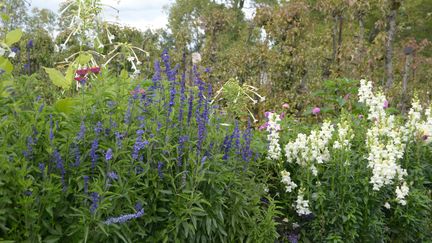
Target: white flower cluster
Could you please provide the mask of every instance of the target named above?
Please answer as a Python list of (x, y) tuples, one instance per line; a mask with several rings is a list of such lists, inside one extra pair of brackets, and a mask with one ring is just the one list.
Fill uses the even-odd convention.
[(280, 159), (282, 155), (281, 150), (279, 143), (279, 138), (280, 124), (281, 120), (279, 115), (275, 113), (269, 111), (268, 116), (268, 120), (269, 118), (268, 124), (266, 129), (269, 133), (267, 137), (267, 138), (269, 142), (269, 149), (267, 158), (276, 160)]
[[(380, 190), (380, 188), (386, 185), (392, 185), (397, 175), (398, 182), (405, 183), (404, 178), (407, 174), (406, 170), (401, 168), (401, 166), (397, 164), (397, 161), (403, 157), (405, 148), (404, 137), (405, 131), (404, 127), (397, 126), (394, 115), (388, 116), (385, 112), (385, 106), (383, 105), (386, 100), (382, 94), (375, 96), (372, 91), (371, 81), (367, 83), (362, 79), (359, 95), (359, 101), (365, 103), (369, 108), (369, 117), (373, 122), (373, 124), (367, 132), (367, 137), (366, 144), (369, 150), (369, 154), (367, 158), (368, 162), (368, 167), (372, 169), (373, 174), (370, 180), (371, 184), (373, 184), (373, 190)], [(409, 190), (408, 187), (404, 187), (403, 193), (397, 194), (401, 196), (397, 201), (402, 202), (403, 198), (407, 195)]]
[(419, 133), (418, 134), (423, 142), (427, 144), (430, 144), (428, 143), (432, 142), (432, 119), (431, 108), (427, 109), (426, 109), (425, 113), (426, 117), (426, 121), (420, 125)]
[(295, 205), (292, 205), (296, 208), (296, 212), (301, 216), (302, 215), (306, 215), (311, 214), (311, 212), (309, 208), (309, 200), (304, 200), (304, 193), (303, 195), (304, 190), (302, 187), (299, 191), (299, 193), (295, 202)]
[(290, 173), (285, 170), (284, 170), (282, 171), (281, 172), (282, 179), (281, 181), (286, 187), (286, 192), (290, 192), (297, 187), (297, 184), (292, 181), (290, 177)]
[(366, 82), (366, 80), (360, 80), (360, 87), (358, 93), (359, 98), (359, 102), (364, 103), (369, 107), (369, 112), (368, 119), (373, 121), (378, 120), (386, 115), (385, 110), (385, 103), (387, 102), (385, 96), (381, 93), (376, 94), (378, 95), (374, 95), (372, 89), (372, 82), (370, 81)]
[(352, 130), (347, 121), (344, 121), (337, 124), (338, 138), (334, 143), (333, 146), (334, 149), (350, 149), (351, 145), (350, 139), (351, 141), (354, 137), (354, 132), (353, 134)]
[(421, 105), (418, 100), (413, 100), (411, 109), (410, 110), (408, 114), (408, 119), (404, 127), (403, 126), (404, 138), (404, 142), (407, 142), (414, 137), (418, 136), (420, 131), (418, 128), (424, 125), (421, 120), (422, 120), (422, 115), (423, 109)]
[(320, 131), (313, 130), (309, 136), (304, 135), (306, 134), (299, 133), (295, 141), (288, 143), (285, 147), (285, 151), (287, 159), (289, 163), (295, 162), (302, 166), (310, 165), (310, 168), (315, 176), (317, 175), (317, 171), (315, 165), (314, 167), (313, 162), (322, 163), (326, 161), (330, 158), (330, 154), (327, 146), (332, 136), (334, 129), (333, 125), (330, 124), (330, 122), (325, 122), (322, 126)]
[(408, 194), (409, 193), (409, 189), (405, 181), (404, 181), (402, 185), (396, 188), (396, 201), (402, 205), (406, 205), (406, 201), (405, 198)]

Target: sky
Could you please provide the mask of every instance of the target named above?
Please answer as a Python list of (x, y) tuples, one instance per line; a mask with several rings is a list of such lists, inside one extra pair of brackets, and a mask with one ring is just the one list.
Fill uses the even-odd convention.
[[(173, 2), (173, 0), (123, 0), (119, 1), (115, 0), (102, 0), (102, 3), (113, 7), (119, 10), (119, 14), (118, 15), (119, 19), (117, 22), (115, 16), (117, 15), (115, 11), (108, 7), (105, 8), (104, 13), (105, 19), (109, 21), (115, 21), (122, 25), (124, 25), (137, 28), (141, 30), (145, 30), (149, 28), (154, 29), (165, 27), (168, 21), (167, 11), (163, 8)], [(57, 13), (61, 0), (28, 0), (31, 4), (31, 8), (35, 7), (40, 8), (47, 8)]]

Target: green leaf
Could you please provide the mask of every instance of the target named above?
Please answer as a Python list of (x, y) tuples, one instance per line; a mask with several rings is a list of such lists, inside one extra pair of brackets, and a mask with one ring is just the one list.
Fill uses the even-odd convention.
[(74, 79), (74, 75), (75, 73), (73, 68), (72, 65), (70, 65), (67, 70), (65, 76), (65, 82), (71, 83), (69, 84), (72, 85)]
[(59, 100), (55, 103), (54, 107), (57, 111), (65, 113), (71, 113), (73, 110), (76, 103), (75, 99), (70, 98), (66, 98), (64, 99)]
[(76, 59), (75, 62), (81, 65), (85, 65), (89, 63), (92, 57), (92, 55), (90, 54), (85, 53), (81, 53)]
[(61, 72), (53, 68), (48, 68), (44, 67), (45, 70), (51, 80), (55, 85), (64, 89), (67, 90), (70, 88), (72, 83), (66, 80), (66, 79)]
[(21, 38), (23, 34), (23, 33), (20, 29), (16, 29), (16, 30), (11, 31), (6, 35), (5, 42), (8, 46), (10, 46), (15, 43), (18, 42)]
[(129, 76), (128, 72), (124, 69), (123, 68), (120, 74), (120, 78), (123, 78), (121, 79), (126, 80)]
[(13, 66), (11, 62), (6, 58), (2, 57), (0, 57), (0, 69), (4, 70), (5, 72), (9, 74), (10, 73), (13, 71)]

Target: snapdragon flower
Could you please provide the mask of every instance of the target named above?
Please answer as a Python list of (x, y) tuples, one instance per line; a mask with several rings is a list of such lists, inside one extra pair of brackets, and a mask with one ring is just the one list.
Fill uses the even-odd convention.
[(269, 121), (268, 121), (266, 129), (269, 133), (267, 137), (267, 138), (269, 142), (269, 149), (267, 157), (268, 159), (272, 159), (276, 160), (280, 159), (282, 155), (281, 150), (279, 143), (279, 136), (280, 124), (281, 120), (279, 115), (275, 113), (269, 111), (268, 116)]
[(353, 134), (352, 130), (347, 121), (343, 121), (337, 124), (337, 132), (338, 130), (337, 136), (337, 140), (334, 142), (333, 147), (335, 149), (350, 149), (351, 145), (350, 139), (351, 140), (352, 140), (354, 136), (354, 132)]
[(294, 206), (298, 215), (302, 216), (303, 215), (308, 215), (312, 213), (309, 208), (309, 200), (305, 200), (304, 197), (304, 190), (305, 189), (301, 188), (298, 195)]
[(409, 134), (415, 133), (421, 117), (421, 107), (419, 103), (414, 102), (413, 107), (410, 111), (408, 117), (408, 121), (405, 126), (400, 126), (396, 124), (394, 115), (386, 115), (384, 103), (387, 101), (383, 94), (374, 95), (372, 91), (372, 86), (371, 82), (366, 83), (363, 79), (359, 91), (359, 101), (365, 103), (369, 108), (369, 112), (368, 119), (373, 121), (372, 125), (367, 132), (366, 145), (369, 150), (368, 159), (368, 167), (372, 169), (372, 175), (370, 182), (373, 186), (373, 190), (378, 191), (384, 186), (394, 184), (396, 180), (403, 185), (396, 188), (397, 201), (402, 205), (406, 205), (405, 197), (408, 195), (409, 189), (404, 179), (408, 172), (400, 166), (397, 161), (403, 158), (407, 142), (409, 138)]
[(290, 175), (290, 173), (285, 170), (281, 171), (281, 173), (282, 178), (281, 181), (284, 185), (285, 183), (286, 192), (290, 192), (297, 187), (297, 184), (292, 181)]
[[(333, 125), (329, 122), (325, 122), (322, 126), (320, 131), (313, 130), (309, 136), (302, 133), (298, 134), (296, 140), (288, 143), (285, 147), (285, 151), (287, 159), (289, 163), (295, 162), (302, 166), (306, 166), (310, 164), (315, 162), (320, 164), (325, 162), (330, 158), (330, 154), (327, 146), (331, 138), (334, 131)], [(310, 168), (316, 175), (314, 167)]]

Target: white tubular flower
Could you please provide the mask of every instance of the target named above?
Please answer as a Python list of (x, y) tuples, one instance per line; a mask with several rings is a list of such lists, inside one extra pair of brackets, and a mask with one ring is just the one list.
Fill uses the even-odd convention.
[(268, 119), (269, 119), (267, 128), (266, 129), (269, 133), (267, 137), (267, 138), (269, 142), (269, 149), (267, 158), (270, 159), (276, 160), (280, 159), (282, 155), (281, 150), (279, 143), (279, 136), (280, 124), (281, 120), (279, 115), (275, 113), (270, 112), (268, 115)]
[(292, 181), (290, 177), (290, 173), (285, 170), (284, 169), (281, 173), (282, 178), (281, 182), (285, 184), (286, 188), (286, 192), (290, 192), (297, 187), (297, 184)]
[(390, 209), (391, 207), (391, 206), (387, 201), (384, 205), (385, 208)]
[(343, 122), (337, 124), (338, 138), (334, 143), (333, 146), (334, 149), (350, 149), (351, 145), (351, 142), (349, 142), (353, 139), (354, 135), (354, 132), (353, 134), (352, 130), (347, 121), (343, 121)]
[(16, 54), (15, 52), (11, 51), (8, 56), (10, 58), (15, 58)]
[(301, 166), (311, 166), (311, 170), (314, 175), (317, 175), (317, 170), (313, 163), (323, 163), (330, 159), (330, 154), (327, 146), (332, 136), (334, 129), (333, 125), (330, 124), (330, 122), (325, 122), (322, 126), (320, 131), (313, 130), (309, 136), (302, 133), (298, 134), (297, 138), (294, 142), (289, 142), (285, 147), (285, 151), (287, 159), (289, 163), (295, 162)]
[(404, 205), (406, 205), (406, 201), (405, 197), (408, 195), (409, 191), (409, 189), (406, 183), (404, 181), (402, 185), (397, 187), (395, 193), (396, 191), (396, 200), (399, 204)]
[(408, 114), (408, 119), (404, 127), (404, 142), (407, 142), (414, 137), (418, 136), (420, 131), (418, 128), (422, 126), (421, 120), (422, 116), (423, 109), (421, 105), (418, 100), (414, 99), (412, 103), (412, 106)]
[(300, 216), (303, 215), (307, 215), (311, 214), (311, 212), (309, 208), (309, 200), (304, 200), (304, 193), (303, 195), (304, 190), (302, 187), (299, 191), (299, 193), (295, 202), (295, 205), (296, 211)]
[(421, 118), (421, 112), (422, 108), (418, 102), (413, 102), (413, 107), (409, 113), (409, 118), (407, 124), (402, 127), (396, 124), (394, 115), (387, 115), (384, 110), (387, 105), (386, 99), (384, 95), (380, 94), (376, 96), (371, 92), (372, 88), (370, 82), (367, 84), (363, 81), (359, 90), (359, 101), (365, 103), (369, 108), (369, 118), (373, 121), (372, 125), (367, 132), (366, 145), (369, 150), (369, 154), (367, 158), (368, 162), (368, 167), (372, 169), (372, 175), (370, 182), (373, 186), (373, 190), (379, 191), (384, 186), (394, 184), (395, 179), (404, 184), (396, 189), (397, 201), (404, 206), (406, 203), (404, 199), (409, 191), (404, 178), (408, 173), (396, 162), (403, 157), (409, 134), (413, 134), (418, 126)]

